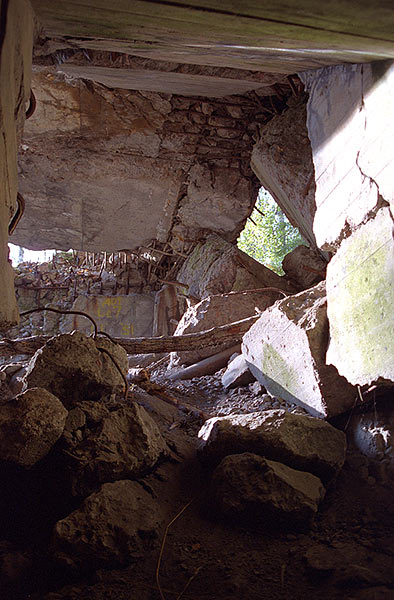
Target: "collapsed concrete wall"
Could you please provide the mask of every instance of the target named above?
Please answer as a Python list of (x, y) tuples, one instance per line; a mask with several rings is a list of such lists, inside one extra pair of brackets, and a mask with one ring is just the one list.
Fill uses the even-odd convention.
[(94, 82), (76, 79), (46, 67), (34, 66), (33, 86), (37, 99), (37, 110), (26, 127), (20, 160), (21, 187), (26, 199), (25, 217), (13, 236), (13, 242), (33, 249), (56, 248), (95, 251), (132, 249), (156, 240), (163, 243), (170, 242), (177, 251), (185, 252), (200, 238), (213, 231), (231, 241), (236, 239), (252, 209), (257, 193), (256, 181), (249, 167), (249, 159), (259, 104), (247, 96), (205, 99), (176, 96), (169, 94), (108, 88)]
[(33, 39), (33, 15), (30, 3), (26, 0), (17, 0), (2, 7), (2, 27), (0, 35), (0, 171), (1, 188), (0, 193), (0, 327), (6, 327), (16, 322), (18, 317), (16, 302), (13, 289), (13, 274), (11, 266), (8, 262), (8, 232), (9, 224), (17, 209), (17, 148), (25, 118), (26, 104), (30, 94), (30, 80), (31, 58)]
[(337, 252), (327, 268), (327, 297), (331, 339), (327, 359), (350, 382), (361, 385), (382, 381), (394, 381), (394, 372), (391, 350), (394, 328), (394, 252), (392, 211), (394, 196), (392, 141), (394, 137), (394, 128), (391, 116), (394, 111), (394, 65), (390, 61), (364, 65), (338, 66), (301, 74), (310, 95), (308, 103), (308, 132), (311, 140), (316, 177), (316, 213), (313, 227), (320, 248)]

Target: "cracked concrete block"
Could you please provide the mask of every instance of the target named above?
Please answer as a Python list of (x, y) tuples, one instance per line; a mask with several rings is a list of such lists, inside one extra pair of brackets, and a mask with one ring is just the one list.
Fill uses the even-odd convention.
[(42, 388), (31, 388), (0, 407), (0, 456), (2, 460), (10, 461), (25, 467), (30, 467), (46, 456), (61, 435), (65, 426), (67, 415), (67, 411), (57, 397)]
[(221, 380), (222, 384), (225, 389), (230, 389), (238, 387), (243, 387), (255, 381), (254, 377), (250, 371), (243, 356), (238, 354), (235, 358), (230, 361), (226, 370), (222, 376)]
[(312, 147), (316, 181), (316, 212), (314, 222), (314, 231), (318, 245), (324, 250), (335, 250), (343, 238), (368, 218), (369, 214), (376, 208), (381, 198), (392, 204), (394, 200), (392, 141), (394, 134), (394, 121), (388, 117), (394, 113), (394, 66), (391, 60), (367, 64), (334, 66), (299, 74), (309, 93), (307, 124)]
[(329, 337), (325, 283), (321, 282), (312, 288), (293, 296), (280, 300), (264, 311), (259, 319), (243, 337), (242, 351), (250, 370), (258, 381), (264, 385), (270, 394), (301, 406), (313, 415), (324, 418), (339, 414), (351, 408), (358, 392), (340, 375), (335, 367), (326, 365), (326, 353)]
[(258, 455), (246, 453), (227, 456), (214, 471), (211, 486), (211, 493), (214, 505), (217, 511), (227, 517), (239, 519), (253, 525), (257, 523), (264, 524), (269, 527), (274, 524), (275, 530), (278, 526), (303, 527), (308, 525), (317, 512), (319, 504), (325, 495), (325, 490), (319, 478), (309, 473), (293, 469), (276, 461), (270, 461)]
[(335, 366), (341, 375), (354, 385), (365, 385), (373, 382), (394, 381), (394, 363), (392, 355), (392, 348), (394, 336), (394, 246), (393, 221), (389, 208), (382, 208), (373, 220), (368, 221), (343, 242), (327, 269), (327, 288), (328, 316), (330, 327), (330, 341), (327, 354), (327, 363)]

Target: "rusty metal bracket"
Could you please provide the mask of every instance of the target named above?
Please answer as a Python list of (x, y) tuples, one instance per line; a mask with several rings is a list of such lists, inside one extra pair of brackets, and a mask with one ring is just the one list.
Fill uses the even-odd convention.
[(30, 93), (29, 106), (26, 112), (25, 118), (28, 119), (33, 115), (36, 109), (36, 105), (37, 105), (36, 99), (32, 89), (31, 89)]
[(18, 206), (16, 211), (13, 216), (9, 224), (8, 231), (9, 235), (11, 236), (16, 228), (18, 224), (24, 213), (25, 207), (25, 202), (23, 196), (18, 191), (17, 196), (17, 202)]

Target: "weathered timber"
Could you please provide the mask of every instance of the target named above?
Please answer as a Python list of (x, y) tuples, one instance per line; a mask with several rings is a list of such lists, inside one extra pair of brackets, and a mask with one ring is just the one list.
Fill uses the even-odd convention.
[(169, 376), (169, 380), (184, 380), (191, 379), (194, 377), (198, 377), (215, 374), (218, 370), (227, 365), (229, 359), (235, 352), (240, 352), (241, 348), (240, 344), (236, 344), (224, 350), (187, 367), (180, 369)]
[[(258, 314), (226, 325), (215, 327), (205, 331), (179, 336), (168, 336), (137, 338), (111, 338), (124, 348), (128, 354), (139, 354), (172, 352), (196, 349), (202, 346), (215, 346), (227, 341), (233, 345), (240, 341), (245, 333), (259, 317), (261, 315)], [(25, 354), (30, 355), (43, 346), (52, 336), (39, 335), (26, 338), (13, 340), (4, 338), (0, 341), (0, 356), (5, 356), (10, 357), (17, 354)]]

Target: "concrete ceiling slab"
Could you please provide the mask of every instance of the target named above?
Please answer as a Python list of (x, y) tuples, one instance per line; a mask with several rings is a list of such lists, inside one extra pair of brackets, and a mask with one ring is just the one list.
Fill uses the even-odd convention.
[(394, 57), (394, 6), (391, 0), (381, 0), (378, 4), (365, 0), (334, 0), (319, 4), (314, 0), (245, 0), (241, 3), (231, 0), (222, 0), (219, 4), (213, 0), (167, 1), (137, 0), (113, 0), (110, 6), (105, 0), (67, 0), (57, 4), (50, 0), (31, 0), (48, 37), (62, 37), (74, 46), (117, 51), (164, 60), (245, 68), (288, 73), (336, 63), (361, 62)]
[(146, 70), (137, 70), (117, 69), (105, 67), (70, 65), (62, 65), (57, 68), (57, 71), (73, 77), (91, 80), (112, 88), (159, 92), (187, 96), (224, 97), (235, 94), (243, 94), (248, 91), (260, 89), (261, 84), (257, 82), (179, 73), (174, 73)]

